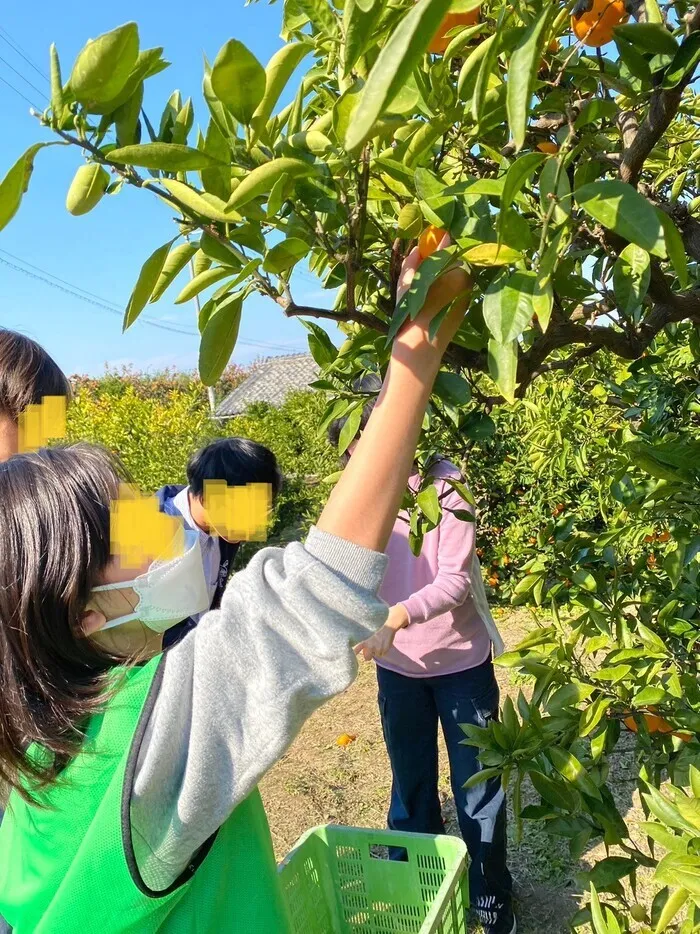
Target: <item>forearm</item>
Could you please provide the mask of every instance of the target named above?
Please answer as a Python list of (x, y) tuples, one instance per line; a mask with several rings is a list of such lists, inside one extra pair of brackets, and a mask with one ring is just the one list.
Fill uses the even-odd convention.
[[(318, 522), (318, 528), (375, 551), (383, 551), (387, 544), (412, 467), (423, 419), (443, 353), (463, 316), (467, 302), (468, 278), (463, 270), (455, 269), (438, 280), (431, 289), (422, 313), (403, 330), (394, 345), (391, 361), (380, 397), (350, 461), (333, 492)], [(430, 319), (458, 295), (434, 339), (429, 338)]]

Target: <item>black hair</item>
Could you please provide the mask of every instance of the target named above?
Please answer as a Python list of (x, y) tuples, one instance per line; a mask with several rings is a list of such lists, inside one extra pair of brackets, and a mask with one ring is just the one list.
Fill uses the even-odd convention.
[(282, 486), (283, 478), (275, 456), (271, 450), (261, 444), (245, 438), (232, 437), (216, 440), (199, 451), (190, 459), (187, 468), (187, 477), (190, 489), (193, 495), (200, 499), (203, 495), (205, 482), (211, 480), (225, 480), (228, 486), (242, 486), (254, 483), (266, 483), (271, 486), (273, 503), (279, 493)]
[[(0, 465), (0, 697), (0, 780), (19, 790), (25, 798), (31, 797), (21, 779), (28, 779), (40, 787), (53, 783), (64, 764), (74, 756), (82, 741), (82, 724), (102, 706), (110, 669), (119, 661), (83, 635), (80, 623), (92, 590), (110, 560), (110, 504), (118, 495), (120, 476), (119, 465), (108, 453), (93, 445), (81, 444), (16, 455)], [(37, 743), (48, 755), (37, 757), (26, 752), (28, 744)]]
[[(356, 440), (365, 428), (376, 404), (382, 385), (380, 377), (374, 373), (370, 373), (358, 379), (352, 385), (353, 391), (367, 395), (367, 400), (364, 404), (358, 429), (354, 440)], [(340, 434), (348, 419), (347, 415), (331, 422), (327, 433), (329, 442), (337, 449), (339, 444)], [(347, 451), (339, 458), (344, 466), (348, 463), (350, 456)]]
[(19, 417), (30, 404), (39, 404), (46, 396), (61, 396), (71, 399), (71, 389), (69, 381), (55, 362), (41, 346), (26, 336), (4, 328), (0, 328), (0, 413), (8, 416), (17, 423)]

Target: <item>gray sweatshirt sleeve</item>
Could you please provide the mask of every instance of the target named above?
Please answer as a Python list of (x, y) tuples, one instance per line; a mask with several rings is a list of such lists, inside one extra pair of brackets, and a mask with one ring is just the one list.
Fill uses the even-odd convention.
[(156, 892), (173, 883), (201, 847), (288, 748), (306, 719), (324, 702), (347, 688), (353, 682), (358, 666), (352, 647), (384, 624), (388, 610), (377, 594), (386, 566), (386, 557), (313, 529), (305, 544), (293, 543), (284, 549), (266, 548), (257, 553), (246, 568), (230, 579), (220, 609), (205, 614), (195, 629), (167, 654), (161, 687), (139, 752), (131, 800), (131, 827), (135, 857), (144, 883)]

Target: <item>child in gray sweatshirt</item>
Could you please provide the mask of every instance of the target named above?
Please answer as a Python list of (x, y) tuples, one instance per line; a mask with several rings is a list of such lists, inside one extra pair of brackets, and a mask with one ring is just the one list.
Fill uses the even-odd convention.
[[(181, 642), (162, 655), (162, 635), (176, 613), (171, 600), (188, 616), (208, 597), (195, 542), (165, 566), (149, 558), (136, 574), (109, 554), (109, 506), (118, 491), (118, 474), (104, 453), (89, 447), (52, 449), (14, 458), (0, 469), (0, 632), (0, 772), (15, 789), (0, 834), (0, 912), (18, 933), (70, 934), (74, 931), (201, 932), (205, 934), (283, 934), (286, 924), (267, 825), (255, 786), (284, 753), (307, 718), (320, 704), (349, 687), (357, 672), (354, 648), (385, 622), (387, 609), (377, 595), (385, 568), (385, 549), (411, 468), (423, 416), (443, 354), (464, 315), (470, 279), (462, 268), (453, 268), (432, 285), (421, 313), (398, 333), (381, 396), (351, 460), (306, 542), (262, 550), (227, 586), (219, 609), (209, 611)], [(420, 261), (414, 251), (402, 271), (402, 289), (406, 289)], [(447, 304), (452, 306), (431, 340), (429, 323)], [(27, 752), (25, 736), (35, 741)]]

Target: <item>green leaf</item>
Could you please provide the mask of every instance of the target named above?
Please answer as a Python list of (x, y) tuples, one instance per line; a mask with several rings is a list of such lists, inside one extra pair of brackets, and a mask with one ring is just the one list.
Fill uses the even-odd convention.
[(215, 310), (208, 320), (202, 334), (199, 353), (199, 373), (204, 386), (213, 386), (221, 376), (231, 357), (238, 337), (243, 305), (242, 297), (237, 294), (228, 297), (218, 304)]
[(346, 0), (343, 13), (344, 35), (343, 58), (343, 78), (348, 76), (367, 46), (382, 13), (383, 7), (381, 0), (373, 0), (369, 4), (352, 0)]
[(678, 44), (666, 27), (660, 23), (630, 23), (617, 26), (614, 31), (615, 36), (620, 36), (642, 51), (657, 54), (663, 54), (675, 56), (679, 50)]
[(645, 834), (669, 852), (679, 855), (687, 855), (688, 849), (688, 839), (681, 836), (675, 835), (658, 823), (654, 822), (641, 822), (638, 828), (645, 833)]
[(628, 315), (640, 307), (649, 286), (651, 273), (650, 262), (650, 257), (647, 251), (633, 244), (628, 244), (615, 262), (613, 273), (613, 285), (616, 302), (621, 313)]
[(595, 885), (597, 890), (603, 890), (608, 889), (611, 885), (628, 876), (638, 868), (638, 864), (635, 860), (625, 857), (611, 856), (601, 860), (595, 864), (592, 870), (587, 874), (590, 881)]
[(493, 242), (486, 242), (470, 248), (465, 252), (464, 257), (466, 261), (472, 265), (490, 267), (509, 265), (522, 260), (522, 254), (518, 251), (504, 244), (499, 245)]
[(117, 145), (121, 147), (136, 144), (137, 140), (137, 133), (142, 106), (144, 86), (142, 82), (127, 101), (115, 110), (113, 115), (115, 128)]
[(471, 103), (471, 111), (474, 122), (479, 124), (484, 106), (484, 102), (489, 86), (489, 80), (497, 65), (500, 46), (498, 40), (501, 33), (500, 27), (502, 18), (501, 16), (497, 25), (495, 35), (497, 40), (489, 44), (488, 51), (482, 58), (474, 87)]
[(272, 247), (267, 253), (263, 262), (263, 269), (267, 272), (278, 274), (286, 272), (308, 253), (310, 249), (308, 243), (298, 238), (290, 237)]
[(599, 697), (582, 712), (579, 724), (579, 736), (585, 737), (589, 735), (596, 727), (604, 717), (612, 702), (612, 698)]
[(700, 61), (700, 33), (696, 31), (691, 33), (685, 38), (680, 47), (676, 52), (673, 60), (665, 72), (662, 84), (663, 89), (671, 89), (676, 87), (685, 79), (686, 75), (694, 73)]
[(101, 164), (90, 163), (79, 167), (67, 193), (66, 206), (68, 212), (75, 216), (86, 214), (96, 206), (103, 196), (110, 182), (110, 175)]
[(591, 918), (595, 934), (611, 934), (605, 921), (603, 915), (598, 895), (595, 887), (591, 884)]
[[(549, 700), (545, 708), (547, 713), (553, 715), (560, 712), (564, 707), (575, 705), (588, 698), (595, 689), (592, 685), (586, 685), (579, 682), (574, 682), (564, 685), (558, 689)], [(525, 578), (535, 576), (532, 573)]]
[(351, 410), (347, 415), (347, 419), (340, 432), (339, 439), (338, 452), (339, 456), (342, 456), (355, 439), (359, 431), (363, 410), (363, 404), (360, 400)]
[(435, 526), (439, 524), (442, 513), (436, 486), (432, 483), (419, 493), (416, 498), (416, 504), (429, 521)]
[(436, 378), (433, 391), (437, 396), (445, 401), (449, 404), (456, 406), (462, 406), (469, 402), (471, 395), (471, 391), (469, 383), (460, 375), (451, 371), (441, 370)]
[(19, 208), (22, 198), (27, 189), (33, 169), (34, 158), (37, 152), (47, 144), (40, 143), (32, 146), (20, 157), (0, 183), (0, 231), (4, 228), (14, 216)]
[(327, 333), (322, 327), (311, 321), (306, 321), (302, 319), (301, 323), (306, 327), (309, 332), (308, 342), (310, 351), (314, 360), (320, 368), (328, 366), (334, 362), (338, 355), (338, 351)]
[(202, 88), (203, 96), (207, 104), (212, 119), (215, 123), (224, 139), (229, 139), (236, 136), (236, 121), (214, 92), (211, 81), (211, 69), (205, 61), (205, 69)]
[(490, 283), (484, 295), (483, 308), (484, 321), (496, 342), (506, 344), (517, 339), (531, 322), (535, 314), (549, 322), (553, 300), (551, 284), (543, 286), (535, 273), (517, 270), (513, 273), (505, 273), (498, 276)]
[(601, 800), (600, 791), (579, 761), (573, 754), (559, 746), (552, 746), (547, 751), (550, 760), (559, 773), (576, 787), (581, 792), (596, 799)]
[(482, 41), (466, 56), (462, 66), (458, 80), (458, 95), (461, 100), (468, 100), (473, 93), (479, 73), (483, 59), (488, 55), (491, 47), (495, 44), (496, 37), (495, 34), (488, 37)]
[[(642, 796), (652, 814), (664, 825), (695, 836), (695, 828), (683, 818), (677, 808), (653, 786), (648, 786), (646, 792)], [(659, 880), (663, 881), (670, 881), (674, 885), (678, 880)]]
[(666, 250), (663, 227), (657, 212), (650, 202), (630, 185), (619, 180), (611, 179), (591, 183), (578, 188), (575, 193), (576, 201), (592, 218), (630, 242), (636, 244), (651, 253), (664, 258), (666, 254)]
[(506, 401), (512, 404), (515, 400), (515, 392), (517, 381), (518, 341), (513, 341), (507, 344), (500, 344), (491, 338), (488, 343), (488, 361), (489, 373)]
[(314, 170), (313, 166), (302, 160), (286, 157), (272, 160), (257, 167), (250, 172), (233, 192), (227, 205), (227, 209), (237, 209), (259, 196), (270, 192), (281, 175), (286, 174), (290, 179), (294, 179), (313, 174)]
[(254, 114), (263, 101), (266, 90), (266, 72), (257, 59), (242, 42), (231, 38), (220, 50), (214, 62), (211, 73), (211, 86), (215, 95), (242, 124), (247, 125), (251, 123)]
[(54, 119), (60, 120), (62, 116), (64, 108), (64, 97), (59, 58), (55, 44), (53, 42), (50, 47), (50, 66), (51, 88), (51, 106)]
[(98, 37), (94, 40), (89, 40), (76, 59), (68, 82), (71, 91), (77, 101), (89, 107), (93, 103), (100, 103), (116, 98), (125, 85), (137, 61), (139, 49), (139, 39), (137, 23), (130, 22)]
[(558, 225), (564, 223), (571, 212), (571, 190), (568, 175), (564, 169), (560, 169), (561, 159), (551, 156), (547, 161), (541, 173), (539, 186), (543, 216), (548, 213), (552, 196), (556, 198), (556, 205), (552, 216), (554, 223)]
[(371, 135), (375, 123), (384, 113), (417, 65), (450, 6), (450, 0), (422, 0), (410, 8), (381, 50), (369, 75), (345, 138), (345, 148), (350, 152), (357, 152)]
[(241, 255), (229, 241), (223, 242), (207, 233), (203, 233), (200, 242), (200, 249), (204, 255), (213, 261), (225, 266), (229, 266), (237, 269), (241, 269)]
[(618, 106), (614, 100), (606, 100), (598, 98), (594, 98), (583, 106), (574, 124), (575, 129), (579, 130), (590, 124), (601, 120), (612, 119), (616, 117), (618, 112)]
[(212, 220), (225, 223), (231, 223), (241, 219), (234, 211), (228, 211), (225, 203), (214, 196), (199, 192), (188, 185), (175, 179), (159, 179), (158, 184), (170, 192), (186, 208), (195, 215), (199, 215)]
[(405, 239), (415, 239), (419, 237), (423, 226), (423, 220), (422, 213), (419, 206), (414, 203), (404, 205), (400, 212), (397, 221), (397, 233), (400, 238)]
[(700, 897), (700, 859), (696, 856), (669, 854), (662, 859), (657, 867), (655, 877), (657, 881), (674, 886), (680, 885), (695, 897)]
[(128, 302), (123, 321), (123, 330), (128, 329), (135, 321), (149, 300), (160, 277), (167, 256), (174, 241), (172, 240), (155, 250), (143, 265), (133, 291)]
[(659, 208), (657, 212), (664, 231), (666, 250), (680, 284), (681, 288), (687, 288), (689, 282), (687, 257), (685, 247), (681, 235), (671, 217)]
[(508, 211), (508, 207), (514, 203), (516, 197), (520, 192), (527, 181), (534, 173), (537, 168), (546, 158), (545, 154), (537, 153), (528, 153), (522, 155), (512, 163), (506, 174), (501, 201), (502, 207), (498, 217), (499, 231), (499, 242), (502, 237), (503, 228)]
[(265, 92), (252, 117), (251, 124), (253, 131), (251, 135), (251, 144), (255, 143), (266, 127), (274, 108), (293, 73), (303, 59), (312, 50), (312, 44), (305, 42), (294, 42), (286, 45), (272, 56), (265, 70)]
[(224, 278), (231, 276), (233, 271), (230, 267), (222, 267), (217, 266), (208, 268), (201, 272), (188, 282), (175, 299), (173, 304), (182, 304), (192, 299), (202, 291)]
[(689, 892), (683, 888), (679, 888), (672, 893), (664, 906), (654, 930), (654, 934), (661, 934), (665, 931), (689, 898)]
[(198, 250), (197, 244), (187, 242), (179, 245), (169, 252), (152, 293), (149, 301), (152, 303), (157, 301)]
[(580, 805), (580, 799), (576, 792), (565, 785), (561, 782), (557, 782), (542, 773), (533, 770), (529, 773), (531, 781), (535, 789), (544, 801), (564, 811), (576, 811)]
[(363, 82), (358, 80), (342, 94), (338, 100), (334, 104), (332, 112), (332, 124), (335, 137), (339, 143), (343, 144), (353, 117), (354, 112), (359, 102), (363, 86)]
[[(653, 652), (661, 652), (666, 653), (667, 649), (663, 640), (652, 630), (638, 620), (636, 626), (636, 630), (644, 645)], [(641, 701), (641, 703), (657, 703), (660, 701), (650, 701)]]
[(215, 167), (202, 169), (200, 173), (203, 188), (207, 193), (212, 194), (226, 202), (231, 195), (231, 151), (229, 143), (222, 134), (216, 120), (210, 119), (202, 148), (205, 153), (215, 161)]
[(589, 592), (595, 592), (597, 589), (597, 584), (595, 578), (591, 573), (579, 568), (574, 573), (572, 577), (573, 582), (578, 586)]
[(175, 173), (221, 167), (221, 163), (206, 152), (183, 145), (174, 143), (153, 142), (139, 145), (131, 145), (112, 150), (109, 154), (109, 160), (119, 163), (133, 165), (149, 169)]
[(521, 149), (525, 141), (528, 116), (545, 41), (552, 7), (547, 3), (538, 17), (523, 36), (511, 57), (508, 73), (507, 92), (507, 109), (509, 126), (517, 151)]

